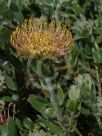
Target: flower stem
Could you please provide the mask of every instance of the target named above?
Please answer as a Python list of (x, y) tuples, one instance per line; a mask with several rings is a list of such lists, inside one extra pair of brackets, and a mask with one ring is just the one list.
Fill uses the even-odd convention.
[(47, 84), (49, 93), (50, 94), (50, 98), (51, 102), (55, 109), (56, 113), (56, 114), (58, 121), (62, 122), (62, 117), (61, 110), (59, 104), (57, 100), (57, 98), (54, 92), (54, 88), (53, 85), (52, 85), (50, 80), (46, 78), (45, 80)]

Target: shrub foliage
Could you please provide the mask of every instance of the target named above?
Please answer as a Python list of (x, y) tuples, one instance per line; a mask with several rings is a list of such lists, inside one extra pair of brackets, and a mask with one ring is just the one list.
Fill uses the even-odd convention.
[[(37, 136), (35, 135), (43, 136), (84, 136), (102, 136), (102, 0), (89, 0), (91, 1), (83, 0), (24, 0), (0, 0), (0, 136)], [(12, 33), (16, 28), (17, 26), (21, 27), (25, 19), (29, 19), (31, 17), (37, 19), (41, 17), (46, 17), (49, 24), (51, 21), (51, 17), (55, 18), (56, 26), (58, 21), (61, 21), (72, 33), (74, 41), (74, 47), (71, 52), (64, 56), (45, 58), (40, 59), (36, 58), (29, 59), (17, 53), (13, 47), (11, 46), (10, 39)]]

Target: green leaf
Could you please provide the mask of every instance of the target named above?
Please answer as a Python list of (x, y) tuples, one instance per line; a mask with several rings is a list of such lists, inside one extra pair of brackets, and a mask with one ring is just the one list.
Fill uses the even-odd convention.
[(89, 109), (83, 108), (85, 107), (81, 107), (80, 111), (81, 113), (86, 115), (89, 114), (90, 114), (90, 113)]
[(43, 101), (42, 103), (40, 99), (39, 101), (39, 98), (35, 95), (30, 95), (27, 101), (32, 105), (32, 107), (42, 114), (44, 116), (46, 109), (46, 105)]
[(0, 105), (4, 106), (5, 104), (6, 103), (2, 100), (0, 100)]
[(55, 124), (51, 122), (45, 121), (44, 122), (47, 126), (48, 127), (50, 132), (56, 134), (58, 135), (56, 136), (64, 136), (64, 135), (61, 128)]
[(47, 108), (45, 112), (45, 113), (47, 116), (48, 117), (55, 117), (55, 109), (53, 108)]
[(64, 101), (64, 93), (60, 85), (58, 83), (57, 86), (57, 94), (58, 100), (60, 105), (62, 105)]
[[(22, 11), (24, 7), (23, 6), (23, 1), (21, 0), (19, 0), (17, 4), (18, 7), (20, 11)], [(24, 2), (24, 3), (28, 3), (26, 2), (28, 1)]]
[(20, 131), (19, 130), (20, 136), (25, 136), (24, 132)]
[(21, 24), (22, 24), (24, 20), (24, 16), (23, 16), (22, 12), (19, 11), (14, 13), (16, 18), (19, 22)]
[(17, 134), (15, 125), (14, 121), (10, 116), (7, 120), (7, 123), (9, 136), (16, 136)]
[(19, 10), (16, 4), (11, 2), (10, 5), (10, 9), (14, 11), (12, 12), (18, 12)]
[(75, 110), (77, 106), (77, 101), (76, 101), (70, 100), (72, 101), (68, 101), (66, 104), (67, 109), (72, 112), (75, 111)]
[(29, 129), (33, 129), (34, 128), (34, 124), (30, 118), (26, 117), (23, 121), (23, 124), (25, 128)]
[(11, 102), (12, 100), (12, 98), (8, 96), (4, 96), (3, 99), (4, 102)]
[(70, 89), (69, 90), (68, 95), (69, 93), (69, 99), (72, 100), (77, 100), (78, 99), (80, 95), (80, 90), (76, 87), (78, 86), (72, 85)]
[(16, 84), (15, 83), (11, 77), (9, 75), (5, 74), (5, 80), (8, 88), (12, 90), (17, 90)]
[(13, 94), (12, 96), (12, 100), (16, 102), (17, 100), (18, 102), (19, 96), (17, 94)]
[(1, 136), (8, 136), (9, 133), (8, 132), (7, 124), (6, 123), (1, 126), (0, 127), (0, 131), (1, 133), (0, 132)]
[(102, 49), (101, 48), (96, 52), (94, 54), (96, 64), (97, 63), (101, 63), (102, 65)]
[[(79, 15), (83, 13), (83, 9), (77, 4), (74, 3), (74, 5), (72, 2), (65, 0), (64, 2), (63, 0), (62, 7), (63, 5), (65, 9), (73, 11), (76, 15)], [(68, 14), (68, 13), (67, 12), (67, 14)]]
[(20, 120), (17, 118), (15, 118), (15, 123), (17, 127), (17, 128), (22, 129), (22, 127), (21, 120)]

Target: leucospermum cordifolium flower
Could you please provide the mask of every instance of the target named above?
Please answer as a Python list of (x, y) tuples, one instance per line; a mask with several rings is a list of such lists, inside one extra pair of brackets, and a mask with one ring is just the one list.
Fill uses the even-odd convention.
[(73, 46), (73, 40), (71, 32), (67, 29), (65, 25), (64, 25), (59, 21), (57, 24), (54, 19), (55, 18), (51, 18), (51, 22), (49, 24), (45, 18), (35, 19), (36, 18), (31, 18), (29, 19), (24, 21), (23, 26), (22, 24), (21, 28), (17, 26), (16, 30), (12, 33), (11, 38), (11, 44), (17, 51), (19, 53), (29, 58), (36, 57), (45, 57), (43, 56), (50, 57), (54, 57), (63, 55), (70, 51), (70, 50)]

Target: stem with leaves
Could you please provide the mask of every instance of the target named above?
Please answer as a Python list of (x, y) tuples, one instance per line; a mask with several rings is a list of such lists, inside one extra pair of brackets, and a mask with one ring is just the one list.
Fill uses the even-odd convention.
[(57, 98), (55, 94), (53, 85), (51, 84), (51, 80), (46, 78), (45, 80), (47, 84), (48, 89), (50, 96), (50, 98), (51, 102), (55, 109), (56, 113), (56, 114), (58, 121), (62, 122), (62, 116), (59, 104), (57, 100)]

